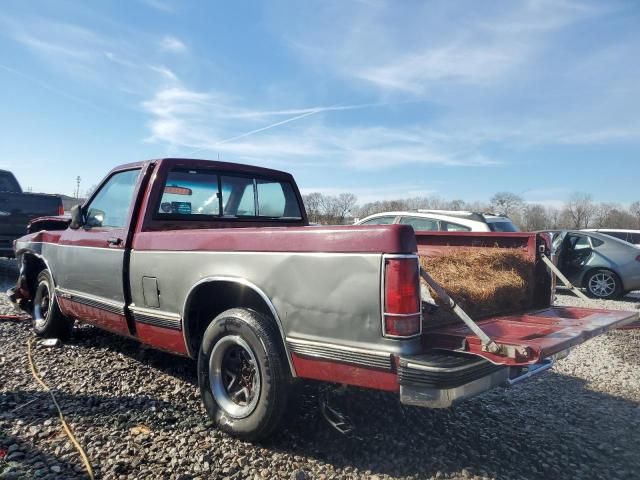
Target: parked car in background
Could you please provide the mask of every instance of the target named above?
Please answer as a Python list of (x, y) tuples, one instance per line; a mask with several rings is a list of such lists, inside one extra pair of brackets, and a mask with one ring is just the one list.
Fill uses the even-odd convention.
[(0, 257), (13, 256), (13, 241), (27, 233), (27, 226), (33, 218), (51, 215), (60, 215), (64, 213), (62, 202), (59, 196), (44, 194), (24, 193), (15, 177), (10, 171), (0, 170)]
[(585, 288), (588, 294), (593, 297), (607, 299), (616, 298), (630, 291), (640, 289), (640, 248), (629, 243), (603, 233), (570, 230), (549, 232), (553, 238), (553, 252), (556, 256), (558, 266), (562, 272), (575, 286)]
[(371, 215), (356, 222), (356, 225), (406, 224), (412, 226), (415, 231), (438, 231), (461, 232), (467, 231), (482, 232), (518, 232), (518, 229), (507, 216), (490, 213), (482, 213), (466, 211), (432, 210), (420, 210), (413, 211), (384, 212)]
[(596, 232), (605, 234), (614, 237), (632, 244), (640, 246), (640, 230), (624, 229), (584, 229), (581, 231), (590, 232)]

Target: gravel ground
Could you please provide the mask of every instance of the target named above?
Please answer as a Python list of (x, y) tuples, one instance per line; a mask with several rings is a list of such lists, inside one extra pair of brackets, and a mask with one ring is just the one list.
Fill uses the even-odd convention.
[[(341, 436), (323, 420), (318, 408), (319, 385), (311, 383), (300, 386), (298, 408), (289, 413), (289, 426), (264, 445), (256, 446), (230, 438), (211, 427), (200, 404), (193, 361), (154, 351), (91, 327), (80, 327), (68, 343), (51, 349), (38, 344), (33, 355), (41, 374), (55, 392), (68, 420), (90, 457), (98, 478), (113, 479), (272, 478), (276, 479), (387, 478), (636, 478), (640, 469), (640, 331), (615, 331), (579, 347), (550, 372), (509, 389), (498, 389), (448, 410), (427, 410), (400, 406), (395, 395), (355, 389), (334, 399), (336, 405), (351, 418), (356, 428), (352, 436)], [(29, 371), (25, 347), (32, 334), (28, 321), (0, 321), (0, 448), (8, 453), (0, 461), (0, 479), (31, 478), (85, 478), (80, 460), (63, 435), (49, 397), (38, 388)], [(558, 294), (558, 304), (633, 309), (640, 305), (640, 294), (615, 302), (581, 301), (567, 294)], [(3, 290), (15, 277), (14, 266), (9, 261), (0, 261), (0, 286)], [(11, 312), (4, 296), (0, 296), (0, 313)]]

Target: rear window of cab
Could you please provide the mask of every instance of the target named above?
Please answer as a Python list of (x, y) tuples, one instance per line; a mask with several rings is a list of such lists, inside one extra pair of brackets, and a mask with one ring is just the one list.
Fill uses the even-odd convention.
[(155, 211), (155, 217), (160, 219), (197, 220), (222, 218), (229, 219), (240, 218), (251, 219), (300, 220), (302, 216), (295, 191), (289, 182), (248, 175), (225, 174), (203, 169), (175, 168), (168, 173), (160, 200)]

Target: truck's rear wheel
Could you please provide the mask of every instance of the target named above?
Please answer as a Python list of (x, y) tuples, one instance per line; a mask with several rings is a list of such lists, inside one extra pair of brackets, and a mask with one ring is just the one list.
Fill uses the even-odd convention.
[(222, 430), (244, 440), (253, 441), (264, 439), (279, 425), (286, 407), (291, 380), (278, 331), (270, 320), (255, 311), (244, 309), (230, 309), (217, 316), (207, 328), (203, 337), (198, 358), (198, 376), (201, 395), (208, 414)]
[(55, 288), (52, 276), (49, 271), (45, 269), (39, 273), (36, 283), (36, 287), (33, 302), (33, 327), (36, 335), (43, 337), (67, 338), (70, 334), (72, 330), (74, 322), (63, 315), (60, 310), (55, 295)]

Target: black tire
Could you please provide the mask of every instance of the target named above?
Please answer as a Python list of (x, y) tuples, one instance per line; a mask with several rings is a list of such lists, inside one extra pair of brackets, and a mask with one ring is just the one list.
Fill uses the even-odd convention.
[(220, 429), (234, 436), (247, 441), (259, 441), (269, 436), (280, 424), (287, 405), (292, 380), (278, 329), (272, 320), (252, 310), (237, 308), (224, 311), (214, 319), (204, 333), (198, 357), (198, 378), (201, 395), (207, 413)]
[(33, 328), (37, 336), (51, 338), (57, 338), (64, 339), (70, 337), (74, 322), (63, 315), (59, 308), (55, 294), (55, 287), (50, 271), (45, 269), (38, 274), (37, 278), (32, 310), (33, 323)]
[(589, 272), (585, 278), (584, 285), (589, 296), (593, 298), (608, 299), (614, 299), (620, 297), (623, 292), (621, 281), (617, 274), (610, 270), (606, 269), (598, 269)]

